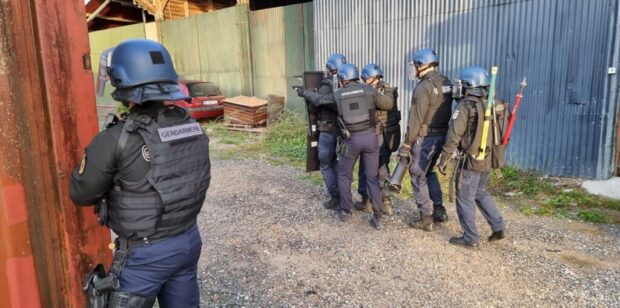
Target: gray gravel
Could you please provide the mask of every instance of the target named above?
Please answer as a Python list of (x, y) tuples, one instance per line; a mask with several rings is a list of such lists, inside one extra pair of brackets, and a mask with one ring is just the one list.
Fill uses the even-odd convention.
[[(385, 231), (375, 231), (368, 223), (369, 215), (356, 212), (352, 222), (347, 224), (337, 220), (334, 212), (323, 209), (320, 203), (327, 198), (322, 188), (302, 179), (303, 172), (287, 166), (273, 166), (266, 162), (253, 160), (237, 161), (213, 161), (212, 182), (199, 222), (204, 243), (199, 270), (202, 306), (291, 307), (400, 307), (425, 306), (561, 306), (620, 307), (620, 232), (617, 226), (602, 226), (550, 218), (526, 217), (506, 206), (500, 206), (509, 224), (510, 239), (494, 243), (483, 242), (480, 250), (474, 251), (448, 245), (448, 239), (460, 232), (453, 205), (447, 206), (451, 220), (431, 233), (410, 229), (403, 221), (414, 213), (411, 200), (395, 200), (396, 215), (387, 219)], [(484, 237), (492, 231), (479, 215), (479, 230)]]

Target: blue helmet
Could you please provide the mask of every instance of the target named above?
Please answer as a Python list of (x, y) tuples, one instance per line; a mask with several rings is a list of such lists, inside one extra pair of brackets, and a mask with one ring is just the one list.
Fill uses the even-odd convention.
[(477, 66), (472, 66), (474, 67), (469, 67), (462, 70), (459, 77), (461, 81), (463, 88), (465, 88), (465, 93), (471, 95), (475, 96), (482, 97), (486, 95), (486, 88), (489, 84), (490, 78), (489, 72), (485, 69)]
[(164, 46), (157, 42), (144, 39), (132, 39), (121, 43), (113, 50), (111, 64), (108, 71), (112, 85), (118, 88), (127, 88), (150, 83), (164, 82), (173, 83), (177, 83), (178, 76), (173, 66), (173, 62), (169, 53)]
[(371, 78), (374, 77), (378, 77), (383, 78), (383, 69), (377, 64), (366, 64), (362, 70), (361, 76), (362, 80), (366, 80)]
[(485, 69), (481, 67), (475, 66), (471, 66), (473, 67), (468, 67), (462, 70), (459, 77), (462, 81), (464, 87), (469, 89), (473, 88), (484, 87), (489, 86), (490, 76), (489, 72)]
[(359, 70), (354, 64), (346, 63), (342, 65), (341, 65), (337, 72), (337, 75), (338, 79), (342, 81), (355, 80), (359, 79)]
[(157, 42), (144, 39), (133, 39), (122, 42), (113, 49), (108, 73), (111, 83), (116, 89), (113, 94), (113, 98), (122, 102), (132, 102), (140, 104), (146, 101), (160, 101), (186, 99), (187, 95), (183, 94), (178, 87), (178, 76), (174, 68), (171, 56), (164, 46)]
[(343, 55), (339, 53), (334, 53), (328, 57), (326, 64), (327, 69), (331, 71), (332, 70), (337, 70), (341, 67), (340, 66), (346, 63), (347, 63), (346, 57)]
[(437, 53), (433, 50), (431, 49), (423, 49), (416, 51), (414, 55), (414, 64), (416, 67), (420, 67), (420, 66), (429, 64), (433, 64), (433, 63), (437, 65), (439, 64), (439, 57)]

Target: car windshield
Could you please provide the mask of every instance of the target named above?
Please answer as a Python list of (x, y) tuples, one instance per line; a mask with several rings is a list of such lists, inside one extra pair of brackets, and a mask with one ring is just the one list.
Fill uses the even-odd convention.
[(201, 83), (195, 83), (189, 84), (187, 85), (189, 89), (190, 94), (192, 97), (211, 96), (215, 96), (220, 95), (222, 94), (218, 86), (210, 82), (203, 82)]

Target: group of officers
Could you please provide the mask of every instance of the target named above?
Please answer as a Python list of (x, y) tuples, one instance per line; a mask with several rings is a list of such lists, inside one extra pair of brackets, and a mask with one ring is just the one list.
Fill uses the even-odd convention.
[[(189, 98), (178, 86), (178, 78), (169, 53), (161, 44), (149, 40), (137, 39), (126, 41), (105, 51), (100, 62), (100, 80), (108, 79), (114, 88), (112, 97), (130, 109), (126, 118), (110, 122), (89, 144), (81, 161), (71, 174), (71, 198), (77, 205), (97, 204), (96, 210), (101, 222), (117, 234), (112, 265), (107, 273), (100, 264), (87, 277), (84, 288), (88, 295), (87, 307), (152, 307), (157, 299), (160, 307), (200, 307), (197, 277), (197, 265), (201, 252), (202, 242), (196, 222), (211, 180), (208, 138), (186, 110), (166, 102)], [(382, 216), (393, 212), (389, 196), (383, 184), (389, 173), (388, 166), (391, 154), (397, 149), (401, 157), (411, 157), (410, 175), (421, 218), (409, 223), (416, 228), (432, 231), (434, 222), (448, 221), (437, 176), (433, 169), (436, 164), (439, 171), (444, 172), (449, 159), (457, 151), (467, 153), (478, 146), (480, 122), (490, 75), (480, 67), (463, 69), (460, 76), (464, 88), (455, 111), (451, 112), (452, 92), (450, 80), (436, 72), (439, 62), (437, 54), (429, 48), (416, 52), (414, 61), (420, 81), (414, 91), (406, 136), (400, 148), (400, 115), (396, 105), (397, 90), (383, 81), (383, 70), (376, 64), (365, 65), (360, 77), (358, 69), (339, 54), (330, 55), (326, 65), (329, 75), (318, 90), (297, 89), (319, 114), (319, 148), (320, 168), (331, 197), (324, 207), (337, 210), (340, 220), (350, 221), (353, 209), (373, 212), (371, 223), (377, 230), (382, 228)], [(457, 192), (457, 211), (464, 235), (450, 239), (450, 243), (475, 248), (479, 242), (475, 221), (477, 206), (494, 230), (488, 241), (504, 239), (505, 224), (486, 188), (491, 164), (473, 162), (468, 153), (462, 161)], [(361, 202), (353, 205), (350, 189), (354, 164), (360, 156)]]
[[(445, 175), (447, 166), (451, 159), (458, 157), (456, 181), (457, 191), (457, 213), (463, 232), (463, 236), (450, 238), (450, 244), (473, 248), (479, 245), (480, 238), (476, 226), (476, 207), (480, 209), (493, 231), (487, 240), (494, 241), (505, 238), (505, 223), (487, 189), (487, 185), (491, 168), (492, 147), (488, 148), (486, 158), (481, 162), (474, 157), (480, 146), (482, 124), (489, 87), (490, 77), (488, 71), (480, 67), (469, 67), (461, 71), (457, 87), (453, 87), (452, 82), (438, 71), (439, 57), (433, 49), (423, 49), (415, 52), (413, 62), (418, 80), (412, 96), (406, 134), (400, 147), (400, 112), (397, 106), (397, 89), (383, 81), (383, 69), (377, 64), (368, 64), (363, 67), (361, 74), (355, 65), (348, 63), (344, 55), (337, 53), (329, 56), (326, 63), (326, 75), (319, 89), (297, 88), (298, 95), (306, 99), (310, 111), (315, 111), (318, 116), (318, 153), (320, 168), (330, 199), (324, 203), (324, 208), (336, 210), (338, 218), (344, 222), (351, 221), (352, 209), (372, 213), (370, 224), (378, 230), (383, 229), (382, 216), (394, 214), (389, 191), (386, 184), (390, 173), (389, 164), (392, 152), (398, 150), (398, 156), (408, 158), (411, 182), (419, 215), (408, 221), (411, 228), (432, 231), (435, 223), (448, 222), (448, 216), (443, 203), (442, 191), (436, 170)], [(353, 204), (351, 187), (354, 164), (360, 158), (358, 191), (362, 201)], [(453, 111), (453, 99), (458, 102)]]

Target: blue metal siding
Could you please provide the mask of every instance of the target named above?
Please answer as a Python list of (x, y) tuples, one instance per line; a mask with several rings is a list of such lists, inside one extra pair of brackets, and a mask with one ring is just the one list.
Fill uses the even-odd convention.
[(385, 68), (387, 82), (399, 87), (401, 95), (400, 104), (404, 119), (408, 118), (410, 99), (415, 82), (408, 80), (408, 63), (416, 49), (433, 48), (441, 55), (440, 71), (453, 80), (462, 68), (472, 65), (480, 65), (484, 67), (499, 66), (498, 97), (513, 102), (522, 77), (527, 76), (528, 84), (514, 129), (508, 153), (508, 164), (527, 169), (534, 169), (553, 175), (595, 178), (607, 178), (612, 173), (615, 126), (617, 110), (617, 76), (607, 74), (608, 66), (617, 66), (617, 0), (586, 1), (580, 0), (467, 0), (314, 0), (315, 31), (315, 62), (320, 70), (326, 58), (331, 52), (341, 52), (359, 66), (375, 61)]

